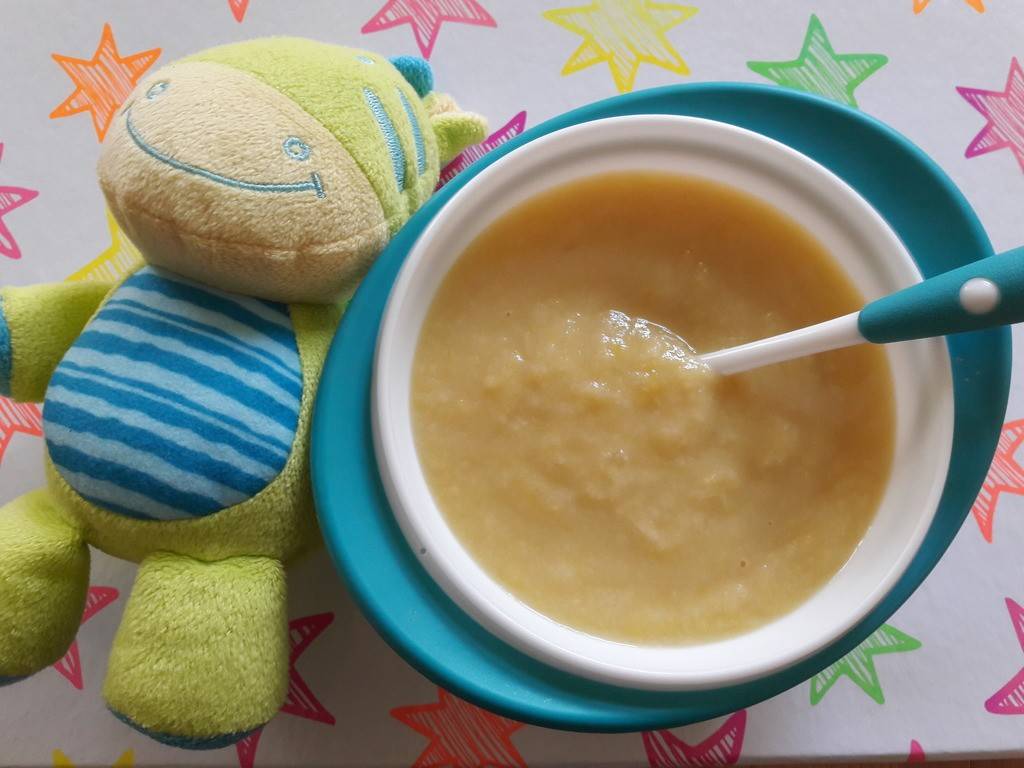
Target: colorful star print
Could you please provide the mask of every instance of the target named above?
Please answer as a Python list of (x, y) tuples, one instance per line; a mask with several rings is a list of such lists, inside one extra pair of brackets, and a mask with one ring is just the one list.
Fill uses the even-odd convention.
[(1024, 494), (1024, 469), (1014, 456), (1024, 440), (1024, 418), (1005, 424), (1000, 435), (993, 460), (978, 496), (972, 506), (972, 513), (985, 540), (991, 542), (993, 538), (994, 516), (998, 501), (1003, 492), (1019, 495)]
[(244, 18), (249, 5), (250, 0), (228, 0), (228, 4), (233, 16), (240, 24)]
[(923, 763), (927, 761), (925, 753), (920, 743), (916, 740), (911, 740), (910, 748), (908, 758), (906, 762), (909, 764), (914, 763)]
[(332, 622), (334, 618), (333, 613), (325, 613), (292, 620), (289, 625), (291, 648), (289, 663), (289, 687), (285, 702), (281, 708), (281, 712), (331, 725), (335, 724), (335, 717), (328, 712), (314, 695), (296, 668), (297, 661), (313, 642)]
[(2, 462), (4, 454), (14, 435), (20, 433), (38, 437), (42, 436), (42, 417), (37, 405), (29, 403), (18, 403), (0, 395), (0, 462)]
[(640, 63), (649, 63), (681, 75), (688, 75), (691, 70), (666, 36), (666, 32), (694, 15), (698, 9), (691, 6), (651, 0), (594, 0), (588, 5), (549, 10), (542, 14), (546, 19), (582, 37), (583, 41), (564, 65), (561, 74), (566, 76), (596, 64), (607, 63), (619, 93), (633, 90)]
[[(289, 631), (291, 647), (289, 662), (289, 686), (285, 701), (280, 710), (284, 713), (330, 725), (334, 725), (336, 721), (333, 715), (320, 703), (296, 668), (297, 661), (314, 641), (334, 620), (334, 613), (323, 613), (293, 620), (289, 624)], [(236, 748), (240, 768), (252, 768), (262, 730), (251, 734), (237, 743)]]
[(526, 111), (521, 111), (499, 129), (491, 134), (481, 143), (470, 147), (459, 154), (448, 164), (441, 171), (437, 188), (439, 189), (446, 184), (459, 173), (489, 152), (523, 132), (526, 121)]
[(429, 59), (433, 51), (441, 26), (445, 21), (480, 26), (497, 27), (496, 22), (477, 0), (389, 0), (362, 28), (361, 32), (365, 34), (381, 31), (403, 24), (409, 24), (412, 28), (418, 46), (423, 56)]
[[(21, 258), (21, 251), (12, 233), (3, 220), (3, 216), (27, 203), (38, 196), (38, 192), (27, 188), (10, 186), (0, 186), (0, 255), (16, 260)], [(0, 159), (2, 159), (4, 145), (0, 142)]]
[[(78, 690), (83, 690), (84, 683), (77, 638), (71, 645), (64, 657), (54, 665), (54, 669), (67, 679)], [(115, 601), (119, 595), (118, 590), (112, 587), (89, 587), (87, 594), (86, 602), (80, 626), (84, 625), (91, 618)]]
[[(979, 13), (984, 13), (986, 9), (985, 8), (982, 0), (964, 0), (965, 3)], [(917, 15), (930, 5), (931, 0), (914, 0), (913, 11)]]
[(65, 117), (86, 111), (90, 112), (97, 137), (102, 141), (115, 114), (140, 79), (161, 54), (161, 49), (156, 48), (123, 57), (119, 54), (109, 22), (104, 25), (99, 44), (91, 59), (86, 60), (53, 53), (52, 57), (64, 70), (76, 86), (72, 94), (48, 115), (52, 119)]
[(11, 231), (3, 219), (5, 215), (26, 204), (38, 196), (38, 192), (24, 187), (6, 186), (0, 186), (0, 255), (16, 260), (21, 258), (21, 251)]
[[(1015, 715), (1024, 714), (1024, 668), (1022, 668), (1001, 688), (985, 702), (985, 708), (989, 713), (1004, 715)], [(1024, 607), (1007, 597), (1005, 603), (1020, 646), (1024, 651)]]
[(883, 654), (913, 651), (921, 647), (921, 642), (887, 624), (883, 624), (860, 645), (840, 660), (815, 676), (810, 682), (810, 701), (812, 705), (817, 705), (836, 682), (845, 675), (874, 700), (880, 704), (884, 704), (884, 696), (875, 666), (874, 657)]
[(967, 159), (1001, 149), (1009, 149), (1017, 159), (1020, 166), (1024, 172), (1024, 72), (1017, 58), (1013, 58), (1004, 91), (993, 91), (957, 86), (957, 91), (965, 100), (988, 120), (984, 128), (976, 135), (965, 152)]
[(889, 62), (886, 56), (879, 54), (836, 54), (819, 19), (812, 14), (799, 57), (790, 61), (750, 61), (747, 66), (756, 73), (785, 87), (820, 95), (853, 107), (858, 106), (853, 92), (862, 82)]
[(643, 733), (643, 741), (650, 768), (686, 768), (690, 766), (716, 766), (733, 765), (738, 763), (741, 754), (747, 718), (746, 711), (742, 710), (730, 716), (721, 727), (699, 744), (691, 746), (667, 730)]
[(236, 750), (239, 766), (241, 768), (254, 768), (256, 755), (259, 743), (262, 733), (262, 729), (253, 732), (236, 743)]
[(123, 233), (108, 210), (106, 214), (107, 226), (110, 236), (110, 245), (94, 259), (65, 279), (72, 281), (102, 281), (111, 282), (116, 281), (135, 271), (143, 262), (138, 250)]
[[(75, 768), (75, 764), (60, 749), (54, 749), (52, 755), (52, 760), (54, 768)], [(131, 768), (135, 765), (134, 758), (133, 750), (127, 750), (112, 764), (112, 768)]]
[(478, 708), (439, 688), (439, 700), (435, 703), (403, 707), (391, 710), (391, 715), (428, 739), (429, 743), (414, 763), (412, 768), (491, 768), (499, 766), (526, 768), (526, 763), (510, 739), (511, 734), (524, 725)]

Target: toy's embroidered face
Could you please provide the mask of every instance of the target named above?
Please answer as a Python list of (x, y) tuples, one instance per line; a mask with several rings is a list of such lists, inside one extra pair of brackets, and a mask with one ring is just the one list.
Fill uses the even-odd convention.
[(288, 97), (249, 74), (222, 65), (205, 62), (184, 62), (166, 67), (141, 83), (109, 131), (99, 162), (99, 179), (112, 212), (149, 262), (223, 289), (280, 301), (322, 301), (331, 298), (341, 286), (356, 279), (388, 239), (388, 229), (379, 199), (358, 165), (339, 142), (322, 124)]
[[(249, 191), (277, 193), (312, 192), (319, 198), (326, 197), (320, 175), (314, 170), (306, 181), (288, 182), (263, 182), (234, 178), (200, 166), (188, 163), (163, 152), (145, 139), (132, 121), (132, 106), (130, 105), (123, 110), (127, 132), (138, 147), (152, 157), (178, 170), (196, 175), (214, 182)], [(307, 161), (312, 153), (310, 146), (297, 137), (289, 136), (282, 145), (286, 156), (293, 160)], [(169, 87), (170, 83), (164, 80), (156, 83), (147, 90), (145, 98), (151, 101), (161, 96)]]

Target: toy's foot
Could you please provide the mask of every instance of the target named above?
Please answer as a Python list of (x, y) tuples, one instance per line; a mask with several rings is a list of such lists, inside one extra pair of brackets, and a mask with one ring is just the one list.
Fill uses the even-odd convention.
[(198, 750), (219, 749), (235, 744), (258, 729), (253, 729), (244, 732), (228, 733), (208, 738), (190, 737), (165, 733), (146, 728), (122, 713), (111, 708), (112, 714), (124, 723), (141, 733), (163, 744), (178, 748)]
[(47, 491), (39, 490), (24, 495), (0, 508), (0, 686), (11, 684), (53, 664), (62, 657), (74, 639), (81, 621), (88, 586), (89, 554), (81, 532), (72, 519), (56, 505)]
[(143, 560), (112, 649), (104, 693), (108, 706), (119, 719), (150, 737), (173, 746), (197, 749), (220, 748), (238, 741), (270, 720), (281, 706), (287, 689), (288, 643), (284, 570), (280, 562), (260, 557), (241, 557), (210, 563), (161, 552)]

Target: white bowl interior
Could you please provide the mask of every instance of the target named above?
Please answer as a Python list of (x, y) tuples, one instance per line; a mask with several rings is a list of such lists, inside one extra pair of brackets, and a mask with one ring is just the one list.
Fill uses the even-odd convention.
[(806, 602), (788, 614), (753, 631), (721, 641), (685, 646), (639, 646), (602, 639), (564, 626), (525, 605), (487, 575), (453, 535), (432, 496), (417, 459), (410, 412), (410, 375), (420, 329), (434, 295), (449, 269), (475, 237), (510, 208), (546, 190), (580, 178), (611, 171), (648, 170), (709, 178), (749, 192), (785, 212), (819, 239), (869, 301), (922, 279), (899, 239), (868, 203), (830, 171), (782, 144), (734, 126), (696, 118), (642, 115), (601, 120), (567, 128), (526, 144), (485, 169), (454, 196), (423, 233), (408, 256), (390, 296), (378, 341), (373, 388), (374, 443), (388, 499), (411, 547), (446, 593), (490, 631), (537, 659), (581, 676), (633, 688), (682, 690), (721, 686), (753, 679), (793, 664), (840, 637), (884, 597), (916, 553), (937, 508), (949, 463), (953, 418), (951, 367), (944, 342), (939, 338), (887, 346), (894, 381), (897, 417), (894, 466), (884, 497), (864, 540), (843, 569)]

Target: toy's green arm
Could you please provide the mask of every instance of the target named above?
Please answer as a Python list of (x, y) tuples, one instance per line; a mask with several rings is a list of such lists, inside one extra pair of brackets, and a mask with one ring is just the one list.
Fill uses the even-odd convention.
[(56, 366), (114, 284), (105, 282), (72, 282), (0, 289), (0, 394), (22, 402), (39, 402), (43, 400), (48, 382)]

